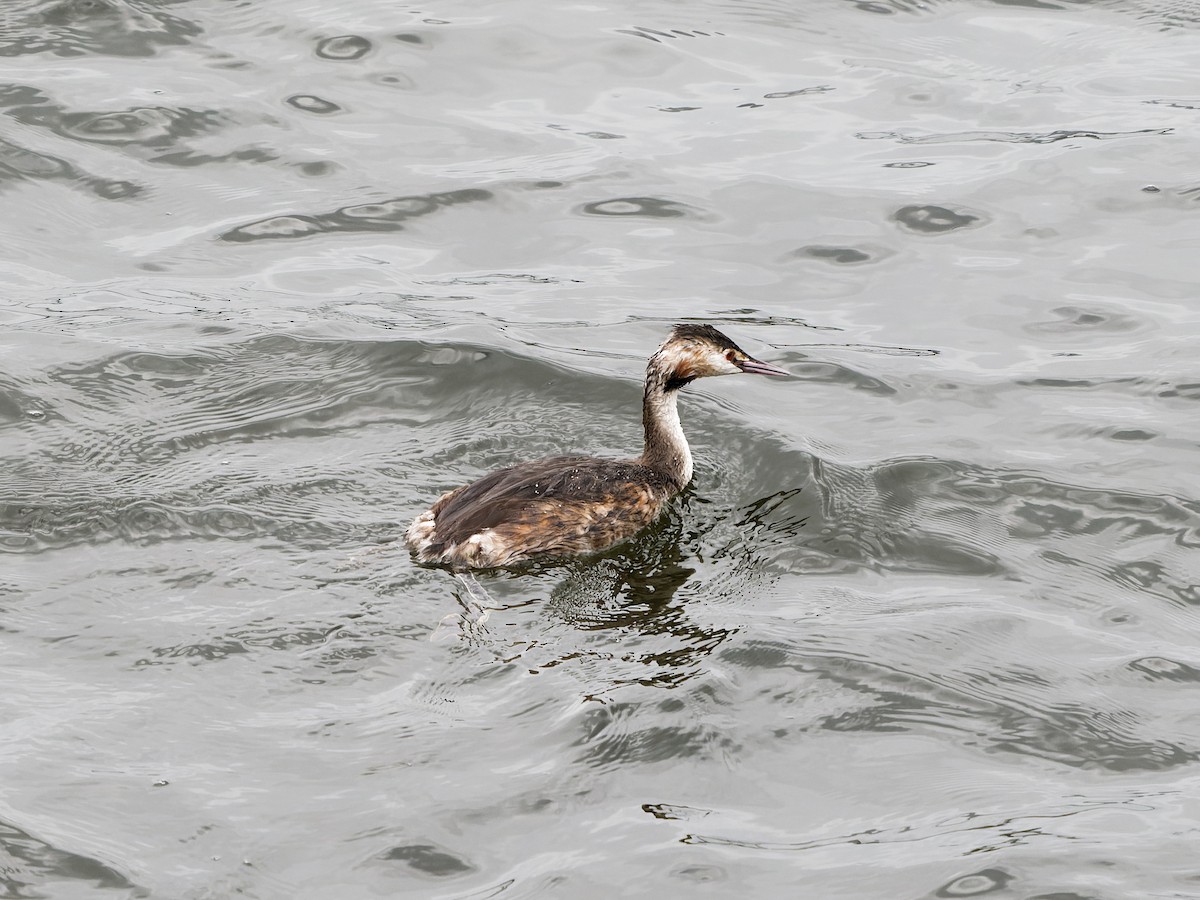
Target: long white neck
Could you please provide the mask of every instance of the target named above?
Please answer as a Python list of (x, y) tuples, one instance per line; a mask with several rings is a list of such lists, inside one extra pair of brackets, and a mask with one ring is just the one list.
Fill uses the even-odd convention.
[(643, 421), (645, 436), (644, 450), (641, 460), (644, 464), (667, 476), (682, 490), (691, 480), (693, 473), (693, 461), (689, 446), (681, 425), (677, 409), (678, 389), (666, 390), (665, 378), (661, 373), (651, 370), (647, 374), (643, 406)]

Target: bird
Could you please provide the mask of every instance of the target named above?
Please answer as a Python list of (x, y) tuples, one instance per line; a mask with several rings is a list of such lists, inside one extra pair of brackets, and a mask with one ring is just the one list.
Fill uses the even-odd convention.
[(791, 375), (785, 370), (751, 357), (727, 336), (709, 324), (678, 324), (647, 360), (642, 412), (644, 447), (640, 457), (624, 460), (582, 456), (562, 456), (527, 462), (494, 471), (469, 484), (447, 492), (410, 523), (404, 541), (420, 563), (444, 566), (459, 572), (511, 567), (525, 563), (597, 553), (628, 539), (656, 520), (669, 500), (690, 484), (694, 462), (678, 416), (677, 402), (681, 389), (698, 378), (732, 374)]

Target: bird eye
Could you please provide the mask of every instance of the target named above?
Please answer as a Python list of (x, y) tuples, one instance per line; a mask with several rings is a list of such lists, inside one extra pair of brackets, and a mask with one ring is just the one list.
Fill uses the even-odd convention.
[(726, 360), (734, 364), (736, 361), (736, 355), (735, 351), (731, 350), (727, 350), (725, 354)]

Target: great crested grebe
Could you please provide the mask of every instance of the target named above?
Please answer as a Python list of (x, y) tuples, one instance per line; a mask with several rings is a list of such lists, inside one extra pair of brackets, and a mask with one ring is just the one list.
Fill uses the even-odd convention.
[(693, 473), (692, 456), (678, 416), (677, 401), (680, 389), (698, 377), (744, 373), (785, 376), (791, 373), (749, 356), (724, 334), (709, 325), (679, 324), (650, 358), (647, 365), (643, 402), (644, 450), (635, 460), (617, 460), (580, 456), (547, 458), (495, 471), (468, 485), (447, 492), (410, 524), (404, 540), (422, 562), (446, 565), (458, 570), (502, 567), (536, 559), (575, 555), (603, 550), (629, 538), (656, 519), (666, 502), (688, 485)]

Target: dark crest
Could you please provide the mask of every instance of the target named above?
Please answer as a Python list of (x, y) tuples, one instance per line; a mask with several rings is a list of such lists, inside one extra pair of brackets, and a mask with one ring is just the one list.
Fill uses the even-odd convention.
[(727, 336), (710, 325), (702, 324), (681, 323), (674, 326), (671, 338), (696, 340), (709, 343), (722, 350), (736, 350), (741, 352), (740, 348)]

